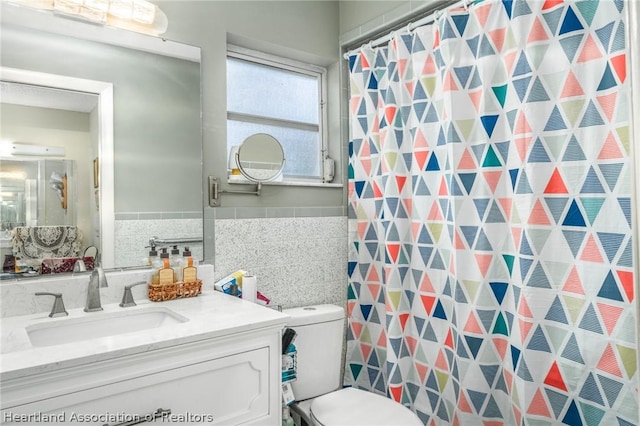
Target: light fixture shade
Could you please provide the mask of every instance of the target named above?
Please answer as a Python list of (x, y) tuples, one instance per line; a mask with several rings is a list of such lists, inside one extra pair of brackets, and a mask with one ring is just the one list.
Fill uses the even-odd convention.
[(79, 7), (83, 5), (84, 1), (85, 0), (54, 0), (53, 2), (54, 8), (65, 7)]
[(62, 16), (84, 19), (91, 22), (157, 36), (166, 32), (168, 25), (167, 16), (152, 2), (145, 0), (0, 0), (40, 9), (50, 10)]
[(109, 7), (109, 14), (117, 17), (127, 19), (131, 19), (133, 11), (133, 0), (111, 0)]
[(110, 0), (84, 0), (84, 7), (97, 10), (98, 11), (105, 13), (108, 11), (110, 2), (108, 1)]
[(4, 179), (23, 180), (27, 178), (27, 174), (23, 171), (12, 171), (8, 172), (4, 171), (0, 171), (0, 179)]
[(45, 157), (65, 157), (66, 152), (64, 147), (59, 147), (36, 145), (13, 143), (10, 147), (10, 153), (13, 155), (42, 156)]
[(81, 7), (78, 15), (88, 20), (95, 22), (102, 23), (106, 23), (107, 19), (107, 12), (97, 9), (86, 7)]
[(53, 3), (53, 7), (55, 11), (72, 14), (78, 14), (80, 10), (80, 6), (81, 6), (84, 0), (55, 0)]
[(156, 6), (148, 1), (142, 0), (133, 0), (133, 8), (132, 19), (141, 23), (149, 25), (153, 23), (155, 18), (156, 12)]
[(37, 9), (53, 10), (54, 6), (54, 0), (11, 0), (11, 3), (19, 4)]
[(122, 18), (109, 14), (107, 20), (107, 25), (115, 28), (119, 28), (131, 31), (148, 34), (156, 36), (165, 33), (168, 27), (168, 21), (166, 16), (161, 9), (157, 8), (155, 10), (155, 17), (153, 23), (149, 24), (145, 24), (134, 19)]

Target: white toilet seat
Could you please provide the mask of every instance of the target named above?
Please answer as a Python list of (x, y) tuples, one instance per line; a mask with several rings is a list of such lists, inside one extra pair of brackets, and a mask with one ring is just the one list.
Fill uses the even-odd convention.
[(311, 404), (310, 413), (312, 421), (318, 426), (424, 426), (415, 413), (402, 405), (386, 397), (369, 392), (354, 388), (345, 388), (321, 396), (314, 399)]

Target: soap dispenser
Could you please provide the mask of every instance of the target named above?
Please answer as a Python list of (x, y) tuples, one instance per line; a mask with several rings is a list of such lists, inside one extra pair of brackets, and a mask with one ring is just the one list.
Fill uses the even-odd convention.
[(181, 264), (182, 258), (181, 260), (180, 252), (177, 245), (174, 245), (172, 249), (169, 257), (170, 267), (174, 270), (175, 280), (178, 281), (182, 281), (182, 268)]
[(182, 254), (182, 259), (185, 266), (193, 266), (197, 268), (199, 266), (199, 262), (196, 258), (192, 257), (192, 253), (189, 247), (187, 246), (186, 245)]
[(170, 270), (169, 253), (167, 252), (167, 248), (161, 248), (160, 256), (155, 259), (152, 265), (153, 270), (152, 277), (152, 284), (160, 284), (160, 272), (164, 269), (169, 268)]
[(197, 278), (197, 261), (194, 260), (189, 249), (190, 248), (186, 246), (182, 254), (182, 258), (180, 262), (180, 267), (182, 280), (186, 283), (196, 282)]
[(162, 252), (160, 255), (160, 267), (158, 271), (158, 284), (162, 285), (171, 284), (176, 282), (174, 270), (171, 267), (170, 260), (170, 256), (166, 248), (162, 248)]
[(156, 247), (154, 243), (150, 241), (150, 245), (145, 247), (150, 249), (150, 250), (148, 254), (148, 257), (144, 258), (142, 261), (143, 266), (153, 266), (154, 262), (158, 259), (158, 252), (156, 251)]

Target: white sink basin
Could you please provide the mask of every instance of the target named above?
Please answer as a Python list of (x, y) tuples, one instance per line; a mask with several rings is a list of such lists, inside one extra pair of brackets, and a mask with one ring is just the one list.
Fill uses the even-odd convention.
[(163, 307), (150, 307), (150, 308), (126, 310), (108, 313), (89, 313), (86, 317), (59, 320), (35, 324), (25, 327), (32, 346), (50, 346), (104, 337), (113, 336), (177, 324), (187, 322), (187, 318)]

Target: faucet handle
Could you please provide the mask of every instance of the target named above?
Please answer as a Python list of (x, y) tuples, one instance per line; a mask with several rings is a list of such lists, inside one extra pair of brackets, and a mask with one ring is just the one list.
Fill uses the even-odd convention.
[(47, 295), (55, 297), (54, 303), (52, 307), (51, 313), (49, 315), (51, 318), (63, 316), (68, 316), (68, 313), (65, 308), (61, 293), (41, 292), (36, 292), (35, 295), (40, 296)]
[(133, 298), (131, 290), (134, 287), (140, 285), (147, 284), (147, 282), (145, 281), (140, 281), (132, 284), (126, 285), (125, 284), (124, 291), (121, 303), (118, 305), (121, 307), (129, 307), (136, 306), (136, 304)]

